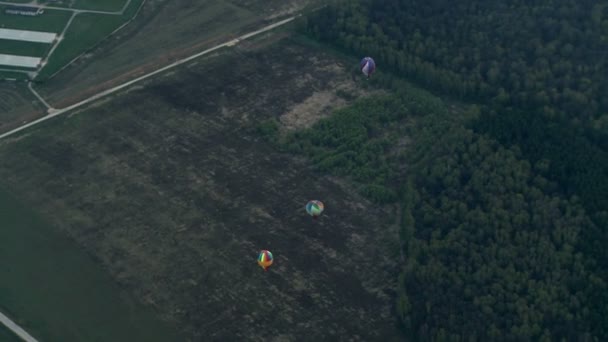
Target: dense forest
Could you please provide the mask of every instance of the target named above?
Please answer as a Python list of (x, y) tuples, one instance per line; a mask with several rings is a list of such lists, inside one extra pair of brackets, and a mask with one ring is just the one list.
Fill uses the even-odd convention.
[(523, 158), (519, 149), (502, 147), (498, 142), (459, 125), (447, 124), (432, 114), (420, 122), (419, 133), (413, 132), (414, 140), (431, 147), (421, 151), (412, 151), (409, 158), (411, 175), (403, 193), (403, 239), (406, 243), (407, 264), (401, 278), (403, 289), (399, 304), (402, 321), (410, 335), (419, 340), (530, 341), (591, 340), (605, 335), (602, 317), (597, 317), (604, 308), (595, 306), (598, 295), (607, 291), (606, 284), (591, 267), (595, 261), (577, 248), (584, 230), (598, 230), (576, 197), (569, 200), (552, 194), (554, 185), (537, 172), (547, 164), (533, 165)]
[[(608, 235), (608, 3), (594, 1), (554, 0), (472, 0), (454, 3), (442, 0), (366, 0), (337, 2), (307, 16), (299, 23), (302, 33), (353, 55), (375, 57), (379, 70), (365, 86), (380, 85), (394, 89), (390, 96), (361, 101), (306, 130), (279, 137), (277, 122), (269, 121), (259, 126), (260, 131), (287, 151), (306, 154), (320, 170), (350, 177), (368, 197), (380, 203), (400, 203), (403, 212), (402, 241), (406, 263), (400, 278), (400, 291), (397, 307), (406, 336), (415, 340), (459, 341), (516, 340), (568, 340), (608, 341), (608, 255), (605, 251)], [(438, 99), (387, 74), (399, 75), (452, 101), (478, 104), (464, 113), (451, 110)]]

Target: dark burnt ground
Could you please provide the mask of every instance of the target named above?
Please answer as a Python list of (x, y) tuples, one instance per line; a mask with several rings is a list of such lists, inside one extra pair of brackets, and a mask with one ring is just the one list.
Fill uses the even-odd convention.
[[(253, 128), (262, 119), (280, 116), (318, 92), (334, 92), (335, 88), (353, 81), (347, 67), (329, 55), (288, 39), (256, 51), (231, 52), (201, 62), (79, 114), (43, 125), (24, 138), (0, 143), (0, 176), (3, 184), (35, 206), (100, 261), (120, 285), (154, 307), (166, 318), (175, 321), (196, 341), (330, 341), (335, 340), (390, 341), (399, 339), (395, 326), (392, 292), (396, 278), (398, 237), (392, 213), (368, 203), (341, 181), (314, 172), (306, 161), (281, 153), (261, 140)], [(321, 199), (326, 205), (326, 213), (316, 222), (306, 215), (304, 206), (308, 199)], [(267, 273), (255, 264), (258, 250), (271, 249), (276, 262)]]

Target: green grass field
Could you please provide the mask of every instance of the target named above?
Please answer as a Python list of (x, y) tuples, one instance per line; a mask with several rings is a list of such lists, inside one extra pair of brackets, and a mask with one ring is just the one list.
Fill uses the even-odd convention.
[(31, 334), (45, 341), (179, 341), (174, 332), (165, 324), (159, 321), (150, 310), (137, 304), (115, 284), (100, 266), (70, 240), (61, 235), (43, 219), (6, 192), (0, 190), (0, 240), (3, 246), (0, 250), (0, 280), (0, 308)]
[(64, 28), (68, 21), (72, 13), (68, 11), (54, 10), (45, 10), (45, 13), (39, 16), (31, 17), (5, 14), (4, 9), (8, 6), (4, 5), (0, 5), (0, 28), (18, 29), (25, 30), (60, 33)]

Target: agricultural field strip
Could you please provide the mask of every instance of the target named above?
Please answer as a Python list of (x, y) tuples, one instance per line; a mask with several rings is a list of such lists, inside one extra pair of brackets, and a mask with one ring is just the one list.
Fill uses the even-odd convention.
[(37, 67), (41, 60), (41, 58), (35, 57), (21, 56), (4, 54), (0, 54), (0, 65), (14, 66), (18, 67), (35, 68)]
[(0, 312), (0, 322), (18, 336), (23, 340), (27, 342), (38, 342), (35, 338), (30, 335), (24, 330), (15, 323), (9, 318), (7, 316)]
[(46, 32), (33, 31), (19, 30), (0, 28), (0, 39), (14, 40), (31, 42), (44, 43), (52, 43), (55, 39), (57, 35), (56, 33)]
[(0, 5), (19, 6), (33, 7), (45, 9), (49, 9), (66, 11), (70, 11), (76, 13), (94, 13), (98, 14), (117, 15), (122, 15), (132, 0), (127, 0), (126, 4), (123, 7), (120, 11), (113, 11), (115, 12), (106, 11), (88, 10), (68, 8), (59, 7), (43, 5), (35, 6), (20, 5), (20, 4), (2, 1), (0, 1)]
[[(43, 117), (0, 135), (0, 139), (5, 138), (25, 129), (33, 126), (50, 119), (97, 100), (105, 96), (109, 95), (155, 75), (191, 61), (202, 56), (224, 47), (231, 47), (246, 39), (273, 29), (288, 23), (301, 15), (299, 14), (264, 27), (260, 29), (246, 34), (227, 42), (218, 45), (198, 53), (177, 61), (164, 67), (117, 86), (101, 92), (75, 104), (61, 109), (49, 108), (49, 115)], [(35, 95), (39, 97), (34, 90), (30, 88)]]

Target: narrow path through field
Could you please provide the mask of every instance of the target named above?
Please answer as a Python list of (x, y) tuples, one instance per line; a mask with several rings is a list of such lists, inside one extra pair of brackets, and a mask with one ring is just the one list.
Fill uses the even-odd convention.
[(23, 340), (27, 342), (38, 342), (35, 338), (30, 335), (24, 330), (15, 323), (9, 318), (7, 316), (0, 312), (0, 322), (6, 326), (9, 329)]
[(231, 47), (237, 44), (241, 41), (268, 31), (280, 26), (285, 25), (301, 15), (299, 14), (264, 27), (255, 31), (248, 33), (237, 38), (182, 59), (157, 70), (149, 73), (117, 86), (98, 93), (82, 101), (67, 107), (59, 109), (53, 109), (30, 87), (32, 91), (49, 109), (49, 114), (43, 117), (0, 135), (0, 139), (5, 138), (25, 129), (85, 105), (130, 86), (136, 83), (173, 68), (215, 51), (224, 47)]

